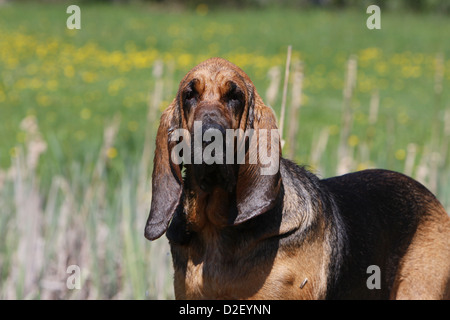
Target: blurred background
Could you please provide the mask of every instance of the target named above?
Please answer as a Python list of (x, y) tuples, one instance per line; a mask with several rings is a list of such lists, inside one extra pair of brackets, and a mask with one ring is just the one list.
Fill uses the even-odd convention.
[[(0, 299), (173, 299), (171, 256), (165, 237), (153, 242), (145, 240), (143, 232), (151, 200), (151, 176), (155, 135), (161, 113), (173, 99), (182, 76), (198, 63), (212, 56), (221, 56), (241, 67), (251, 78), (264, 101), (273, 108), (283, 125), (284, 155), (323, 177), (375, 167), (403, 172), (417, 179), (435, 193), (450, 213), (450, 2), (445, 0), (392, 0), (388, 1), (320, 0), (283, 1), (261, 0), (194, 1), (1, 1), (0, 8)], [(368, 30), (366, 8), (373, 3), (381, 7), (381, 30)], [(81, 10), (81, 30), (66, 29), (67, 6), (77, 4)], [(80, 289), (68, 289), (67, 281), (73, 274), (66, 269), (72, 264), (80, 267)], [(280, 117), (282, 104), (286, 107), (284, 120)], [(288, 46), (293, 46), (288, 60)]]

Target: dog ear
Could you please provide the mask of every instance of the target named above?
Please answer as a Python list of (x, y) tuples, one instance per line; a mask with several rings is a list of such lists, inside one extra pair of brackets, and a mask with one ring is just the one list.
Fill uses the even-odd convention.
[(151, 208), (145, 229), (145, 237), (150, 240), (154, 240), (160, 237), (166, 231), (176, 209), (179, 203), (182, 192), (182, 181), (181, 166), (174, 164), (171, 160), (171, 151), (176, 143), (170, 140), (172, 132), (180, 127), (180, 120), (178, 104), (175, 99), (169, 107), (164, 112), (161, 117), (156, 139), (156, 145), (152, 178), (152, 193)]
[[(281, 158), (281, 148), (279, 134), (276, 124), (276, 119), (272, 109), (264, 105), (263, 101), (251, 86), (248, 96), (248, 104), (246, 118), (246, 130), (253, 130), (253, 135), (249, 139), (249, 144), (245, 159), (246, 163), (239, 166), (239, 172), (237, 182), (236, 191), (237, 215), (232, 224), (239, 224), (270, 210), (275, 206), (281, 185), (281, 179), (279, 167), (279, 163)], [(267, 157), (268, 153), (275, 163), (269, 164), (273, 168), (268, 168), (268, 164), (262, 163), (262, 155)]]

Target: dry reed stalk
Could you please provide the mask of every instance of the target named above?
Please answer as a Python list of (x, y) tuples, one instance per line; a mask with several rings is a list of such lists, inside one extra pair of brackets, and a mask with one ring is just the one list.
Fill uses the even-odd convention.
[(427, 179), (429, 175), (429, 165), (431, 156), (430, 155), (429, 148), (428, 146), (424, 146), (421, 159), (418, 165), (416, 170), (416, 174), (415, 178), (420, 182), (426, 186), (428, 183), (427, 184)]
[(380, 102), (379, 91), (378, 89), (373, 91), (371, 96), (369, 114), (369, 118), (368, 120), (369, 124), (373, 126), (376, 125), (377, 119), (378, 121), (379, 104)]
[(130, 187), (129, 183), (125, 183), (122, 187), (122, 213), (121, 230), (124, 246), (123, 248), (124, 252), (125, 272), (130, 282), (133, 296), (137, 298), (143, 298), (145, 290), (142, 286), (142, 281), (139, 276), (137, 262), (138, 260), (136, 256), (137, 252), (133, 238), (133, 233), (131, 219), (131, 210)]
[(270, 68), (268, 72), (268, 76), (270, 80), (270, 82), (268, 88), (266, 92), (266, 101), (269, 106), (273, 107), (276, 101), (277, 96), (279, 90), (278, 90), (281, 78), (281, 72), (279, 67), (277, 66), (273, 66), (275, 67)]
[(26, 132), (26, 152), (27, 150), (26, 159), (26, 163), (25, 165), (28, 170), (26, 172), (33, 173), (38, 164), (40, 155), (47, 150), (47, 145), (39, 131), (38, 125), (35, 116), (28, 116), (22, 120), (20, 124), (21, 129)]
[(448, 156), (450, 141), (450, 108), (447, 108), (444, 115), (444, 127), (442, 140), (440, 154), (441, 152), (442, 158), (442, 163), (441, 161), (442, 166), (445, 166), (447, 162), (446, 163)]
[[(97, 249), (94, 253), (89, 242), (89, 234), (86, 227), (88, 211), (84, 217), (79, 210), (79, 205), (74, 196), (75, 193), (69, 182), (63, 177), (56, 176), (52, 179), (52, 183), (49, 194), (49, 202), (45, 209), (46, 214), (57, 220), (55, 235), (47, 238), (46, 254), (49, 258), (40, 284), (42, 288), (41, 293), (41, 299), (94, 299), (99, 297), (97, 292), (92, 285), (86, 285), (90, 278), (90, 268), (101, 268), (101, 266), (94, 264), (93, 257), (97, 257), (102, 254), (103, 246), (97, 243), (95, 247)], [(81, 271), (81, 290), (69, 290), (66, 283), (68, 277), (67, 268), (71, 265), (75, 265), (79, 267)], [(96, 229), (95, 233), (96, 237), (100, 237), (104, 235), (104, 231), (101, 227)], [(63, 202), (58, 206), (51, 204), (52, 200), (59, 197)], [(53, 259), (49, 259), (53, 255)]]
[(162, 239), (157, 245), (156, 250), (156, 261), (158, 261), (158, 265), (154, 265), (155, 269), (155, 275), (157, 275), (156, 279), (153, 280), (155, 281), (156, 297), (158, 299), (163, 299), (169, 294), (166, 292), (167, 282), (172, 280), (167, 271), (170, 270), (172, 271), (170, 274), (173, 274), (171, 258), (170, 255), (170, 248), (167, 239)]
[(322, 129), (320, 133), (318, 138), (313, 141), (311, 152), (310, 161), (313, 166), (318, 168), (320, 172), (322, 170), (319, 166), (320, 162), (320, 160), (326, 148), (328, 142), (329, 134), (329, 128), (327, 127)]
[[(64, 280), (67, 276), (66, 270), (70, 254), (74, 249), (67, 246), (68, 230), (72, 225), (69, 221), (70, 216), (77, 212), (76, 203), (73, 195), (73, 191), (65, 178), (60, 176), (55, 176), (52, 180), (50, 190), (48, 194), (47, 203), (44, 212), (47, 223), (50, 224), (52, 220), (57, 220), (55, 235), (49, 235), (46, 240), (45, 248), (46, 258), (46, 264), (44, 268), (45, 271), (40, 282), (41, 290), (41, 299), (62, 299), (65, 295), (66, 285)], [(61, 205), (57, 207), (58, 197), (61, 193), (63, 201)], [(50, 258), (55, 255), (55, 258)], [(58, 215), (56, 212), (58, 209)]]
[(17, 228), (19, 239), (16, 253), (17, 257), (16, 265), (19, 266), (19, 277), (23, 277), (23, 291), (22, 293), (24, 298), (31, 298), (37, 294), (39, 287), (35, 284), (37, 283), (44, 264), (44, 240), (42, 235), (43, 221), (43, 214), (41, 199), (38, 188), (39, 183), (36, 172), (37, 164), (42, 153), (47, 149), (47, 145), (43, 139), (39, 129), (37, 121), (34, 116), (28, 116), (21, 121), (20, 128), (26, 132), (25, 146), (15, 159), (13, 166), (15, 167), (14, 194)]
[(28, 171), (21, 156), (17, 156), (14, 164), (18, 168), (16, 178), (14, 184), (14, 189), (18, 238), (19, 242), (17, 247), (15, 264), (18, 268), (17, 281), (23, 281), (22, 294), (22, 298), (31, 298), (37, 294), (37, 284), (43, 263), (43, 247), (44, 243), (42, 235), (42, 214), (40, 197), (36, 185), (34, 172)]
[(394, 158), (392, 155), (394, 155), (395, 135), (395, 122), (394, 118), (390, 117), (386, 119), (386, 136), (388, 137), (386, 140), (386, 154), (390, 156), (387, 157), (387, 167), (392, 167)]
[(153, 76), (155, 79), (155, 86), (153, 92), (153, 94), (149, 94), (149, 99), (147, 117), (147, 124), (145, 133), (143, 154), (142, 154), (139, 173), (143, 179), (147, 180), (149, 169), (149, 165), (152, 161), (152, 154), (154, 141), (154, 127), (152, 124), (156, 121), (158, 109), (162, 99), (164, 82), (162, 78), (164, 66), (162, 60), (156, 60), (153, 67)]
[(283, 149), (284, 143), (283, 137), (284, 123), (285, 114), (287, 95), (287, 91), (289, 76), (292, 47), (293, 46), (289, 45), (287, 50), (287, 54), (285, 70), (285, 74), (283, 87), (283, 91), (281, 109), (280, 114), (279, 127), (281, 146)]
[(0, 169), (0, 194), (2, 193), (5, 183), (7, 179), (7, 173), (3, 170)]
[(298, 132), (299, 124), (298, 115), (302, 102), (302, 94), (304, 74), (303, 68), (303, 64), (301, 61), (297, 61), (294, 65), (293, 79), (292, 88), (292, 97), (290, 111), (289, 119), (290, 117), (288, 133), (289, 149), (287, 154), (289, 159), (294, 159), (296, 152), (296, 139)]
[(44, 265), (44, 249), (43, 226), (43, 214), (41, 199), (38, 188), (39, 182), (36, 174), (36, 170), (40, 155), (46, 150), (47, 146), (40, 133), (35, 116), (28, 116), (22, 121), (20, 127), (26, 132), (26, 136), (24, 148), (17, 147), (18, 152), (13, 160), (12, 167), (9, 171), (13, 182), (14, 191), (15, 227), (15, 241), (16, 249), (12, 255), (12, 262), (9, 276), (4, 285), (5, 291), (4, 295), (6, 299), (11, 299), (22, 298), (29, 299), (35, 297), (39, 292), (39, 285), (37, 285)]
[(430, 160), (429, 179), (427, 187), (434, 193), (436, 194), (438, 190), (439, 176), (439, 168), (441, 157), (439, 153), (437, 152), (431, 152)]
[(345, 83), (343, 93), (343, 105), (340, 140), (338, 147), (338, 159), (337, 174), (340, 175), (349, 171), (353, 165), (353, 160), (350, 154), (350, 146), (348, 145), (348, 141), (353, 124), (353, 115), (351, 101), (356, 84), (357, 68), (357, 57), (352, 54), (347, 62)]
[(105, 127), (103, 135), (103, 141), (95, 167), (91, 178), (91, 182), (85, 192), (80, 212), (82, 218), (84, 221), (94, 198), (97, 198), (101, 207), (105, 208), (105, 193), (106, 189), (105, 182), (102, 178), (106, 164), (109, 160), (108, 154), (110, 149), (113, 147), (119, 128), (121, 119), (120, 114), (115, 114), (113, 118), (107, 126)]
[[(372, 144), (373, 139), (375, 134), (376, 124), (378, 120), (378, 117), (380, 101), (379, 90), (377, 89), (372, 92), (371, 97), (369, 109), (368, 123), (368, 127), (366, 131), (366, 138), (365, 138), (367, 149), (368, 147), (368, 154), (370, 158), (370, 151)], [(371, 159), (366, 159), (369, 160)]]
[(414, 166), (417, 150), (417, 145), (413, 143), (409, 143), (407, 147), (407, 152), (405, 160), (405, 166), (403, 172), (404, 174), (409, 176), (413, 176), (413, 172)]
[[(178, 80), (179, 79), (174, 79), (176, 66), (174, 61), (170, 61), (166, 62), (166, 71), (164, 72), (165, 76), (166, 74), (164, 87), (166, 88), (166, 94), (170, 94), (171, 97), (175, 94), (176, 90), (177, 89), (173, 90)], [(162, 88), (160, 91), (163, 92)]]
[(363, 141), (359, 144), (358, 149), (359, 159), (359, 163), (366, 167), (370, 162), (370, 148), (367, 141)]

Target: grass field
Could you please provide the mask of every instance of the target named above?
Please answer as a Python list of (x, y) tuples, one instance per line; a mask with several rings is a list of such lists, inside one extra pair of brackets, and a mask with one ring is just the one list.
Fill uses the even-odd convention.
[[(450, 21), (446, 16), (382, 12), (382, 30), (367, 30), (365, 11), (300, 11), (283, 9), (261, 10), (210, 10), (204, 5), (188, 12), (179, 8), (165, 9), (138, 5), (81, 5), (81, 30), (67, 30), (66, 6), (30, 4), (0, 5), (0, 259), (0, 298), (172, 298), (171, 262), (165, 238), (151, 243), (143, 238), (143, 228), (150, 204), (150, 182), (155, 134), (160, 114), (173, 98), (182, 76), (197, 63), (212, 56), (221, 56), (240, 66), (253, 80), (260, 94), (279, 117), (287, 47), (292, 44), (291, 76), (289, 81), (284, 135), (286, 143), (283, 151), (324, 178), (339, 172), (379, 167), (407, 173), (427, 185), (450, 211), (450, 42), (448, 36)], [(79, 265), (81, 272), (81, 290), (68, 290), (66, 285), (68, 265)], [(295, 117), (291, 113), (292, 106), (300, 106)]]

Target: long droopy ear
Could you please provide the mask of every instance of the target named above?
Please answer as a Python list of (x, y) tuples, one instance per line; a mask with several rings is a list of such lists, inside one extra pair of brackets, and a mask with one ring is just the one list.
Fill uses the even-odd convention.
[(180, 125), (180, 120), (176, 99), (164, 112), (161, 117), (156, 139), (156, 145), (152, 178), (152, 193), (151, 208), (145, 229), (145, 237), (150, 240), (154, 240), (160, 237), (166, 231), (176, 209), (179, 203), (182, 192), (182, 182), (181, 167), (175, 164), (171, 161), (170, 154), (175, 142), (170, 142), (170, 136), (174, 129), (178, 129)]
[[(246, 130), (253, 129), (253, 136), (250, 140), (249, 148), (246, 157), (246, 163), (239, 166), (239, 171), (236, 190), (236, 199), (238, 212), (232, 224), (239, 224), (268, 211), (275, 206), (280, 189), (281, 183), (281, 178), (279, 169), (279, 165), (281, 157), (281, 149), (278, 131), (276, 124), (276, 119), (272, 109), (264, 105), (263, 101), (256, 92), (250, 90), (249, 100), (247, 110), (246, 124)], [(267, 157), (268, 153), (273, 161), (271, 164), (274, 168), (267, 170), (267, 164), (263, 163), (263, 155)], [(252, 162), (252, 159), (257, 159), (256, 163)], [(241, 119), (241, 129), (243, 126)]]

